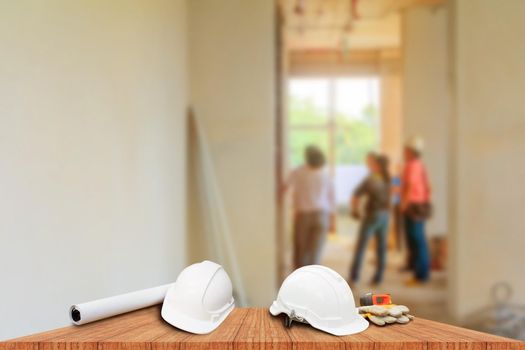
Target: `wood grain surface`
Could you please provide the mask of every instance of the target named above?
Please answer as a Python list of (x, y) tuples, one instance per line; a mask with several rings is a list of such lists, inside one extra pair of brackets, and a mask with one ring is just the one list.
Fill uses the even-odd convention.
[(0, 342), (0, 350), (170, 350), (198, 350), (202, 349), (219, 350), (300, 350), (305, 349), (350, 350), (525, 350), (525, 343), (509, 339), (418, 318), (406, 325), (391, 325), (384, 327), (371, 326), (365, 331), (355, 335), (339, 337), (322, 332), (304, 324), (294, 323), (290, 329), (283, 326), (283, 317), (272, 317), (265, 308), (235, 308), (227, 319), (212, 334), (196, 335), (179, 330), (164, 322), (160, 316), (160, 306), (145, 309), (81, 326), (72, 326), (2, 342)]

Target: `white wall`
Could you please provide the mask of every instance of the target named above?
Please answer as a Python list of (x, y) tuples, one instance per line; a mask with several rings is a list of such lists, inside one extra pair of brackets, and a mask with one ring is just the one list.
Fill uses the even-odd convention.
[(70, 304), (173, 281), (185, 262), (184, 168), (185, 164), (185, 34), (185, 4), (184, 0), (116, 1), (19, 0), (0, 3), (0, 338), (8, 338), (65, 325)]
[(452, 310), (457, 318), (464, 320), (469, 313), (484, 308), (491, 302), (490, 289), (497, 281), (508, 281), (514, 292), (512, 302), (525, 304), (525, 267), (523, 216), (525, 193), (525, 163), (523, 159), (525, 148), (525, 107), (523, 95), (525, 88), (525, 2), (520, 0), (508, 0), (502, 3), (489, 0), (464, 1), (453, 2), (455, 17), (455, 123), (451, 129), (456, 149), (453, 165), (452, 201), (455, 209), (451, 222), (453, 237), (451, 245), (455, 268), (452, 272)]
[[(274, 81), (274, 2), (266, 0), (192, 0), (188, 2), (189, 20), (191, 103), (197, 116), (201, 120), (208, 137), (218, 182), (221, 190), (244, 283), (250, 305), (268, 306), (275, 296), (276, 266), (275, 218), (274, 127), (275, 112), (274, 107), (275, 86)], [(195, 216), (191, 219), (190, 238), (191, 260), (197, 260), (212, 256), (206, 246), (202, 223), (204, 216)], [(194, 190), (189, 197), (197, 197)], [(192, 174), (192, 180), (198, 175)]]
[(415, 6), (406, 10), (403, 15), (403, 54), (404, 58), (403, 125), (403, 133), (405, 138), (414, 135), (421, 135), (425, 140), (425, 150), (423, 159), (428, 168), (432, 189), (432, 197), (434, 208), (433, 218), (429, 222), (428, 231), (429, 235), (442, 235), (448, 232), (448, 205), (447, 190), (449, 142), (448, 137), (448, 126), (450, 113), (449, 34), (448, 10), (446, 6), (441, 6), (436, 8), (424, 6)]

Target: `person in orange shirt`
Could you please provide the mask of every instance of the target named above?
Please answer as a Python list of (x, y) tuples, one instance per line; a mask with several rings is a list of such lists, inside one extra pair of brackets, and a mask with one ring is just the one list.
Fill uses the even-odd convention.
[(430, 202), (431, 190), (426, 169), (421, 159), (424, 143), (423, 139), (419, 137), (413, 137), (405, 144), (404, 155), (405, 161), (402, 178), (401, 203), (401, 211), (403, 212), (405, 228), (409, 247), (409, 266), (414, 272), (414, 278), (407, 282), (410, 284), (418, 284), (427, 281), (430, 276), (430, 259), (428, 245), (425, 233), (425, 221), (431, 216), (431, 206)]

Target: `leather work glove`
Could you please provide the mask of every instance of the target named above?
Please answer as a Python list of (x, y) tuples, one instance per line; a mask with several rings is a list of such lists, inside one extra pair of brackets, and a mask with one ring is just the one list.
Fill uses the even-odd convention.
[(380, 305), (362, 306), (357, 308), (360, 314), (371, 322), (379, 326), (383, 326), (387, 324), (399, 323), (400, 324), (406, 324), (415, 317), (411, 315), (410, 316), (408, 307), (401, 305), (392, 304), (388, 305)]

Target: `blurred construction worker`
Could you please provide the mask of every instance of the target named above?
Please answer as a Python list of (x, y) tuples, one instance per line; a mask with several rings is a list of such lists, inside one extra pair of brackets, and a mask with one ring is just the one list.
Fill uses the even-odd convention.
[[(367, 157), (367, 165), (369, 170), (369, 174), (356, 189), (351, 200), (351, 214), (355, 219), (362, 219), (357, 243), (350, 272), (350, 283), (356, 283), (359, 279), (363, 256), (370, 238), (376, 237), (377, 268), (371, 284), (379, 284), (382, 282), (386, 259), (386, 248), (389, 216), (390, 194), (390, 183), (391, 181), (388, 168), (388, 157), (371, 153)], [(359, 213), (360, 201), (362, 197), (366, 197), (366, 201), (364, 216)]]
[(410, 285), (422, 283), (429, 279), (430, 271), (430, 261), (428, 245), (425, 232), (425, 221), (430, 217), (432, 208), (430, 203), (431, 197), (431, 189), (426, 169), (421, 159), (422, 154), (424, 147), (424, 140), (420, 137), (412, 137), (405, 143), (404, 154), (405, 162), (403, 171), (401, 197), (401, 209), (403, 213), (406, 234), (409, 247), (409, 267), (414, 271), (414, 278), (406, 282)]
[(298, 268), (306, 265), (319, 264), (323, 247), (329, 230), (335, 231), (335, 216), (334, 212), (335, 198), (333, 182), (325, 166), (326, 159), (322, 151), (316, 146), (310, 145), (304, 150), (305, 163), (292, 171), (283, 187), (284, 192), (291, 188), (293, 192), (294, 222), (293, 232), (294, 252), (294, 267)]

